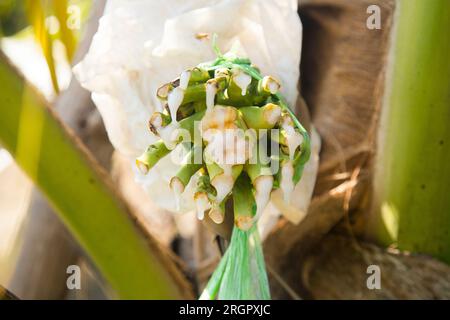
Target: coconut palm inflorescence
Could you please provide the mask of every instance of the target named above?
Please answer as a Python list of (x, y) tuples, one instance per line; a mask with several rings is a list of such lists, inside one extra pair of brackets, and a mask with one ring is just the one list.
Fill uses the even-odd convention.
[[(285, 201), (289, 202), (291, 193), (300, 179), (305, 164), (309, 158), (310, 150), (309, 135), (289, 108), (279, 91), (281, 84), (273, 76), (262, 76), (257, 68), (248, 59), (218, 52), (218, 57), (215, 61), (204, 63), (183, 72), (177, 79), (161, 86), (156, 93), (162, 103), (163, 111), (153, 113), (149, 121), (149, 129), (161, 139), (150, 146), (135, 162), (142, 173), (146, 173), (161, 159), (173, 151), (178, 145), (183, 144), (187, 150), (183, 164), (170, 181), (170, 187), (176, 199), (180, 198), (192, 177), (196, 176), (196, 189), (193, 195), (199, 220), (206, 216), (219, 225), (224, 221), (226, 201), (233, 201), (235, 226), (229, 247), (203, 294), (202, 298), (258, 298), (270, 298), (261, 247), (255, 224), (269, 201), (273, 189), (281, 188)], [(226, 278), (235, 279), (232, 288), (226, 284)], [(237, 288), (236, 275), (242, 280)], [(241, 267), (233, 271), (233, 264), (237, 264)], [(258, 274), (257, 281), (252, 280)], [(235, 254), (229, 252), (236, 249)]]

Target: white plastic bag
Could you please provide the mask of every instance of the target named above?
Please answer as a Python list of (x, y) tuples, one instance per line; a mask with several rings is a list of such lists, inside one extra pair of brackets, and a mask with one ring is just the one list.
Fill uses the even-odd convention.
[[(290, 106), (294, 106), (298, 93), (297, 88), (301, 50), (301, 40), (302, 27), (297, 14), (297, 0), (210, 0), (173, 0), (169, 1), (151, 0), (109, 0), (90, 49), (83, 61), (73, 69), (82, 86), (92, 91), (92, 96), (103, 118), (110, 139), (116, 149), (130, 158), (130, 165), (134, 165), (134, 158), (143, 152), (156, 139), (147, 128), (147, 121), (152, 113), (162, 108), (155, 94), (158, 87), (169, 81), (186, 69), (205, 61), (213, 60), (215, 55), (211, 47), (211, 42), (202, 35), (218, 34), (218, 46), (224, 53), (233, 47), (240, 55), (249, 57), (254, 64), (258, 66), (263, 74), (270, 74), (279, 79), (282, 85), (281, 91)], [(144, 176), (136, 171), (137, 180), (158, 205), (175, 212), (175, 202), (167, 184), (177, 168), (169, 156), (158, 163), (150, 173)], [(182, 195), (180, 212), (186, 212), (194, 209), (191, 182)]]

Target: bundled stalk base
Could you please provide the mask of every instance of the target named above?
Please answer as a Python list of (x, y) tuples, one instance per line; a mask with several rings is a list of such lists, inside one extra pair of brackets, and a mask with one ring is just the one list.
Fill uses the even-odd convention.
[(255, 223), (247, 232), (234, 227), (230, 244), (221, 261), (200, 297), (200, 300), (211, 300), (215, 299), (226, 300), (232, 300), (236, 299), (243, 300), (270, 300), (270, 293), (261, 242)]

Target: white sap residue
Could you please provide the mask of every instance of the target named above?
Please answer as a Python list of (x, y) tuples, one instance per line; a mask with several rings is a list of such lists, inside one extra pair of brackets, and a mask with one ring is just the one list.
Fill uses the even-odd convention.
[(185, 71), (183, 71), (180, 76), (180, 82), (179, 87), (184, 90), (186, 90), (188, 86), (190, 79), (191, 75), (191, 71), (187, 70)]
[(232, 165), (219, 163), (219, 166), (223, 169), (223, 173), (215, 177), (211, 182), (211, 183), (215, 188), (217, 192), (216, 201), (217, 204), (220, 204), (231, 191), (233, 187), (234, 183), (234, 180), (232, 174)]
[(283, 197), (286, 204), (289, 204), (291, 199), (291, 195), (294, 189), (294, 184), (293, 180), (294, 170), (293, 166), (292, 161), (290, 161), (282, 165), (281, 172), (281, 181), (280, 186), (283, 193)]
[(173, 192), (175, 199), (176, 210), (179, 211), (180, 209), (180, 207), (181, 195), (185, 188), (181, 181), (177, 178), (176, 177), (171, 180), (170, 186)]
[(271, 94), (276, 94), (278, 91), (280, 87), (280, 84), (273, 78), (269, 76), (267, 76), (263, 78), (263, 87), (267, 88)]
[(255, 194), (256, 207), (257, 209), (256, 214), (254, 218), (255, 221), (260, 218), (266, 206), (270, 199), (270, 195), (272, 190), (273, 184), (273, 176), (259, 176), (255, 181), (254, 186), (256, 191)]
[(217, 91), (217, 86), (215, 82), (208, 82), (206, 85), (206, 102), (207, 110), (210, 111), (214, 106), (215, 98)]
[(165, 145), (169, 150), (173, 150), (176, 147), (178, 136), (179, 123), (175, 122), (171, 122), (171, 123), (164, 127), (157, 129), (158, 134)]
[(241, 90), (241, 93), (243, 97), (246, 94), (248, 86), (250, 85), (252, 78), (251, 76), (240, 70), (234, 72), (236, 72), (236, 73), (233, 78), (235, 83)]
[(269, 106), (266, 110), (264, 114), (267, 122), (272, 125), (275, 125), (279, 120), (281, 116), (281, 109), (278, 105), (270, 104), (272, 105), (267, 105)]
[(180, 87), (176, 87), (169, 93), (168, 98), (168, 105), (172, 121), (172, 123), (176, 123), (177, 121), (177, 112), (184, 98), (184, 90)]
[(231, 175), (221, 174), (217, 176), (211, 181), (211, 185), (213, 185), (216, 190), (217, 194), (215, 200), (217, 204), (220, 204), (231, 191), (233, 186), (233, 179)]
[(210, 209), (211, 207), (211, 205), (206, 194), (204, 193), (199, 193), (194, 196), (195, 203), (196, 205), (197, 217), (199, 220), (203, 220), (204, 218), (205, 211)]
[(222, 173), (226, 176), (230, 176), (231, 178), (232, 174), (232, 165), (228, 164), (219, 164), (222, 169), (223, 169), (224, 173)]
[(301, 145), (303, 141), (303, 137), (299, 132), (295, 131), (294, 127), (293, 126), (289, 124), (283, 123), (282, 127), (286, 133), (286, 138), (289, 151), (289, 156), (291, 160), (293, 160), (296, 149)]

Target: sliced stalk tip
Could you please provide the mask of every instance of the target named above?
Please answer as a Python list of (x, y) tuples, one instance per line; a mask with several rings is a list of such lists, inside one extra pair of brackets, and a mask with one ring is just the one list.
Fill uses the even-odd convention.
[(198, 220), (203, 220), (205, 212), (210, 209), (212, 207), (207, 194), (206, 192), (196, 192), (194, 195), (194, 199), (196, 207), (197, 215)]
[(147, 174), (150, 169), (161, 159), (165, 156), (171, 152), (166, 146), (163, 141), (159, 141), (154, 144), (149, 146), (145, 152), (141, 156), (136, 159), (136, 164), (138, 168), (142, 174)]
[(173, 177), (170, 181), (169, 185), (174, 195), (176, 204), (176, 210), (178, 211), (180, 210), (180, 206), (181, 196), (185, 189), (185, 186), (179, 177)]
[(278, 80), (277, 80), (271, 76), (265, 76), (262, 80), (261, 84), (264, 91), (274, 95), (275, 94), (278, 92), (281, 87), (281, 85)]
[(294, 174), (294, 170), (293, 166), (292, 161), (287, 161), (282, 164), (281, 171), (281, 179), (280, 186), (283, 193), (283, 197), (286, 204), (289, 204), (291, 200), (291, 195), (294, 189), (294, 183), (293, 178)]
[(224, 220), (225, 214), (225, 210), (224, 206), (220, 205), (216, 205), (210, 210), (208, 214), (210, 218), (214, 223), (218, 224), (222, 224)]
[(172, 83), (167, 83), (157, 89), (157, 97), (162, 100), (164, 101), (167, 100), (168, 96), (170, 92), (174, 87)]
[(149, 128), (152, 133), (156, 135), (158, 135), (158, 130), (159, 130), (163, 127), (167, 126), (171, 121), (170, 116), (167, 115), (160, 112), (156, 112), (154, 113), (153, 113), (149, 121)]
[(281, 107), (273, 103), (269, 103), (262, 107), (255, 106), (247, 107), (243, 107), (239, 109), (244, 121), (249, 128), (258, 129), (270, 129), (274, 128), (276, 124), (280, 121), (281, 113)]

